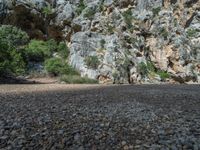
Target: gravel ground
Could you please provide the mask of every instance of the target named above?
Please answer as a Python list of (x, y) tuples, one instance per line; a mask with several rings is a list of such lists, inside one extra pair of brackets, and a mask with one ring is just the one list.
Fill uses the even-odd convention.
[(26, 149), (30, 150), (51, 149), (51, 150), (58, 149), (81, 150), (88, 149), (97, 150), (122, 149), (126, 150), (131, 149), (140, 149), (165, 150), (169, 149), (174, 150), (200, 150), (200, 85), (135, 85), (113, 86), (76, 85), (45, 84), (47, 85), (0, 85), (0, 149), (12, 149), (17, 150)]

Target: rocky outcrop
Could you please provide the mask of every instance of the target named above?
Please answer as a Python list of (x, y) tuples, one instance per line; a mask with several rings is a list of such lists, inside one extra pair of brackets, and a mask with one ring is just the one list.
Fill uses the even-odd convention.
[[(117, 1), (113, 0), (47, 0), (35, 0), (31, 1), (21, 0), (10, 1), (0, 0), (0, 12), (1, 22), (5, 24), (13, 24), (20, 27), (28, 32), (31, 37), (44, 39), (48, 37), (52, 37), (58, 39), (63, 39), (67, 41), (70, 48), (70, 57), (69, 61), (74, 67), (80, 71), (82, 76), (86, 76), (99, 79), (103, 83), (141, 83), (145, 82), (158, 83), (162, 81), (178, 82), (182, 83), (189, 82), (200, 82), (200, 2), (196, 0), (124, 0)], [(44, 8), (48, 8), (51, 13), (47, 15), (43, 12)], [(92, 63), (95, 68), (87, 65)], [(165, 79), (167, 75), (171, 79)], [(89, 60), (92, 62), (87, 62)]]

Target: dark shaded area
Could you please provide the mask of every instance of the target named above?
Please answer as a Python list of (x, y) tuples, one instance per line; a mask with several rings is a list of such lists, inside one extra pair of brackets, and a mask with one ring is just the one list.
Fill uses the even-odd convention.
[[(0, 10), (3, 12), (0, 17), (0, 24), (8, 25), (12, 25), (22, 29), (23, 30), (27, 32), (31, 39), (35, 39), (46, 40), (50, 38), (52, 38), (58, 41), (61, 41), (63, 38), (62, 33), (63, 35), (61, 27), (55, 26), (50, 25), (49, 21), (47, 22), (44, 17), (44, 16), (39, 13), (41, 13), (40, 10), (29, 9), (22, 5), (15, 6), (12, 13), (7, 14), (8, 8), (8, 6), (2, 4), (5, 4), (5, 2), (1, 4), (0, 5)], [(55, 14), (52, 15), (48, 17), (51, 17), (49, 18), (50, 20), (54, 18), (55, 16)]]
[(200, 0), (189, 0), (185, 2), (185, 6), (189, 7), (193, 7), (191, 6), (193, 5), (199, 1)]
[(13, 77), (9, 76), (11, 77), (0, 77), (0, 84), (37, 84), (40, 82), (25, 80), (27, 79)]
[(184, 28), (188, 28), (192, 22), (194, 18), (197, 14), (198, 13), (194, 12), (191, 17), (187, 20), (185, 25)]

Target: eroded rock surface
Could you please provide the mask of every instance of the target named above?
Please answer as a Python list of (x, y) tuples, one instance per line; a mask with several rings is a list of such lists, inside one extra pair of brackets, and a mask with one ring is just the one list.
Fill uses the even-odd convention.
[(69, 149), (74, 150), (81, 149), (85, 150), (90, 149), (97, 149), (101, 150), (110, 149), (118, 150), (159, 149), (189, 149), (200, 150), (200, 92), (199, 94), (200, 87), (196, 85), (133, 85), (115, 86), (73, 85), (55, 84), (51, 85), (47, 84), (36, 84), (34, 85), (0, 85), (0, 149)]
[[(5, 24), (13, 24), (25, 30), (34, 38), (44, 39), (48, 37), (52, 37), (56, 39), (63, 39), (67, 41), (71, 51), (70, 58), (70, 63), (81, 72), (81, 75), (99, 79), (103, 83), (136, 83), (147, 82), (158, 83), (162, 81), (166, 81), (159, 72), (163, 74), (168, 74), (171, 78), (167, 81), (174, 82), (199, 82), (200, 70), (200, 14), (200, 1), (182, 0), (122, 0), (118, 1), (110, 0), (60, 0), (56, 1), (50, 0), (35, 0), (31, 1), (21, 0), (10, 1), (0, 0), (0, 12), (1, 22)], [(94, 68), (89, 67), (85, 61), (87, 57), (98, 57), (98, 67)], [(48, 6), (52, 13), (47, 18), (42, 10)], [(154, 67), (153, 69), (148, 64)]]

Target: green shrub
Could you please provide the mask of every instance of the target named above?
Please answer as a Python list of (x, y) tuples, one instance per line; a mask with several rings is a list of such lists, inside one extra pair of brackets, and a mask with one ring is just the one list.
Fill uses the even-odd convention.
[(42, 12), (43, 14), (47, 16), (53, 14), (53, 9), (51, 5), (49, 4), (45, 7), (43, 7)]
[(96, 12), (93, 8), (88, 8), (85, 13), (84, 16), (85, 18), (92, 19), (94, 16)]
[(69, 75), (79, 75), (79, 72), (71, 66), (69, 64), (65, 63), (64, 67), (63, 72), (62, 74)]
[(162, 71), (160, 70), (156, 72), (158, 73), (157, 74), (160, 76), (161, 80), (167, 80), (165, 79), (170, 78), (170, 76), (166, 71)]
[(104, 9), (104, 0), (102, 0), (99, 6), (99, 10), (101, 13)]
[(160, 11), (161, 11), (161, 7), (156, 7), (158, 8), (153, 8), (152, 10), (154, 18), (156, 15), (157, 17)]
[(178, 22), (177, 19), (174, 19), (174, 26), (177, 27), (178, 26)]
[(31, 40), (29, 44), (27, 45), (26, 50), (26, 54), (28, 58), (29, 61), (34, 61), (38, 62), (40, 61), (44, 61), (44, 51), (48, 51), (48, 49), (46, 43), (43, 41), (35, 40)]
[(87, 66), (92, 69), (97, 69), (100, 63), (100, 62), (97, 56), (89, 56), (84, 59), (86, 60), (84, 60)]
[(139, 63), (139, 64), (137, 68), (137, 72), (139, 72), (143, 77), (147, 75), (149, 71), (148, 70), (147, 65), (143, 62)]
[(27, 44), (29, 40), (29, 35), (28, 37), (27, 33), (16, 27), (9, 25), (1, 25), (0, 28), (0, 38), (5, 40), (10, 44), (14, 46), (18, 46), (16, 47), (21, 46)]
[(190, 37), (195, 37), (198, 32), (200, 32), (198, 29), (188, 29), (187, 32), (187, 36)]
[(164, 39), (168, 39), (167, 38), (169, 34), (167, 30), (163, 27), (163, 28), (160, 29), (160, 32), (161, 36), (165, 37), (164, 38)]
[(63, 61), (61, 59), (57, 58), (49, 58), (51, 59), (47, 59), (45, 62), (45, 68), (48, 73), (53, 75), (56, 76), (62, 74), (64, 72), (64, 68)]
[(23, 56), (23, 51), (22, 46), (23, 46), (29, 41), (29, 37), (28, 36), (25, 32), (18, 28), (10, 25), (1, 25), (0, 28), (0, 76), (15, 75), (13, 76), (23, 74), (25, 71), (25, 64), (26, 66)]
[(152, 62), (151, 61), (147, 61), (147, 63), (142, 62), (138, 65), (138, 69), (137, 67), (139, 73), (144, 77), (149, 74), (153, 74), (151, 73), (159, 75), (162, 81), (163, 79), (163, 81), (166, 80), (168, 78), (170, 78), (169, 72), (168, 74), (166, 71), (159, 70), (157, 69), (156, 68)]
[(107, 27), (107, 31), (109, 34), (113, 34), (114, 32), (115, 27), (109, 24), (107, 24), (106, 29)]
[(79, 75), (79, 73), (72, 67), (65, 62), (60, 58), (49, 58), (51, 59), (47, 59), (45, 62), (45, 68), (48, 73), (52, 75), (56, 76), (64, 74), (69, 75)]
[(48, 48), (48, 49), (51, 53), (55, 51), (57, 51), (58, 47), (58, 46), (57, 42), (53, 39), (49, 39), (48, 41), (44, 41), (46, 44)]
[(63, 58), (63, 59), (67, 59), (69, 55), (69, 49), (65, 43), (64, 42), (60, 42), (58, 45), (57, 42), (55, 40), (51, 39), (47, 41), (35, 40), (36, 39), (32, 40), (31, 40), (29, 44), (26, 47), (26, 54), (28, 58), (29, 61), (33, 61), (40, 62), (44, 61), (46, 59), (51, 58), (54, 52), (58, 52), (59, 56)]
[(53, 53), (57, 47), (57, 45), (55, 41), (53, 40), (45, 41), (35, 40), (31, 40), (29, 44), (27, 45), (26, 50), (26, 54), (27, 56), (29, 61), (34, 61), (38, 62), (43, 61), (47, 58), (51, 57)]
[(80, 0), (79, 4), (76, 10), (76, 12), (79, 16), (82, 12), (86, 7), (84, 3), (84, 0)]
[(83, 77), (76, 75), (65, 75), (61, 77), (60, 80), (63, 81), (68, 84), (97, 84), (98, 82), (99, 81), (92, 79), (87, 78), (89, 77)]
[(147, 68), (149, 72), (155, 72), (156, 70), (155, 66), (154, 66), (153, 62), (149, 61), (147, 61)]
[(123, 12), (122, 16), (123, 15), (125, 23), (127, 24), (129, 29), (133, 27), (132, 22), (133, 18), (131, 9), (128, 10), (124, 12)]
[(4, 76), (9, 74), (12, 75), (17, 75), (21, 74), (25, 72), (25, 64), (23, 59), (20, 53), (11, 45), (10, 45), (8, 41), (4, 39), (4, 40), (0, 38), (0, 76)]
[(63, 59), (67, 59), (70, 53), (70, 51), (65, 42), (60, 42), (58, 46), (57, 47), (57, 51), (59, 54)]
[(107, 42), (103, 39), (101, 39), (100, 42), (101, 48), (104, 48), (106, 43)]

